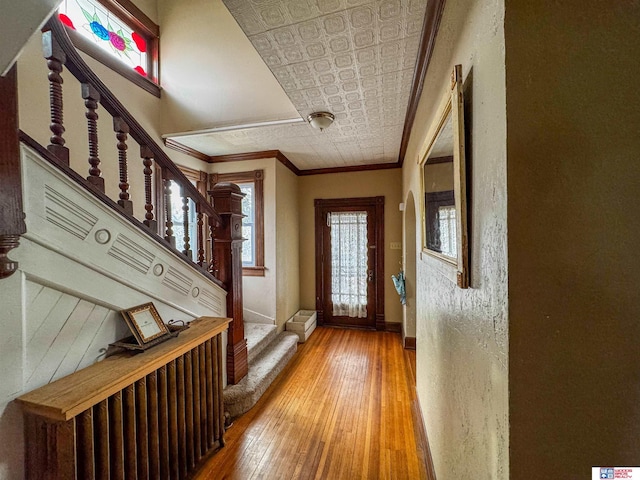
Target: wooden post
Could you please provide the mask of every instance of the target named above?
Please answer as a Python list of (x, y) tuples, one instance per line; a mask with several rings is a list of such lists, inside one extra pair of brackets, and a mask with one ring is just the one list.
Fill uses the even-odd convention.
[(221, 224), (215, 228), (215, 239), (214, 254), (217, 264), (217, 278), (223, 282), (227, 289), (227, 316), (233, 319), (229, 326), (227, 349), (227, 380), (229, 384), (236, 384), (248, 373), (247, 346), (244, 335), (242, 289), (242, 261), (241, 257), (242, 237), (242, 208), (241, 203), (244, 196), (238, 186), (232, 183), (222, 182), (215, 185), (212, 190), (208, 192), (212, 199), (213, 206), (221, 216)]
[(14, 64), (5, 77), (0, 77), (0, 128), (0, 279), (12, 275), (18, 268), (18, 263), (7, 258), (10, 251), (18, 246), (20, 237), (26, 230), (23, 210), (18, 129), (17, 74), (17, 68)]

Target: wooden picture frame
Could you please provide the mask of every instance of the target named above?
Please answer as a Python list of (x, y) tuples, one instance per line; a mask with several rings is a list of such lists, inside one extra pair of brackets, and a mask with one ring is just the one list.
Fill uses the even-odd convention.
[[(462, 87), (462, 65), (456, 65), (453, 70), (450, 83), (447, 87), (419, 155), (421, 188), (422, 252), (421, 257), (454, 282), (461, 288), (469, 288), (469, 261), (466, 170), (465, 147), (464, 103)], [(439, 234), (430, 215), (433, 209), (442, 206), (438, 196), (450, 196), (453, 191), (454, 203), (449, 202), (455, 209), (455, 251), (446, 254), (438, 248), (434, 248), (433, 236)], [(445, 177), (435, 171), (448, 169), (449, 175), (448, 181), (441, 180)]]
[(153, 303), (147, 303), (129, 309), (121, 310), (122, 315), (138, 343), (142, 345), (169, 334), (169, 330), (162, 320)]

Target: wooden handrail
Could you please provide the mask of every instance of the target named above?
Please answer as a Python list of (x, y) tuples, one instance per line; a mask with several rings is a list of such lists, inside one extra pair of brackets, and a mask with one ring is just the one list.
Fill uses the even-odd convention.
[(141, 354), (121, 353), (109, 357), (75, 373), (39, 388), (18, 398), (17, 402), (22, 405), (23, 410), (54, 421), (67, 421), (133, 383), (207, 340), (226, 330), (231, 318), (200, 317), (189, 324), (190, 328), (180, 333), (178, 337), (169, 340)]
[(43, 29), (44, 41), (52, 44), (52, 37), (56, 40), (66, 57), (64, 65), (67, 69), (80, 83), (92, 85), (99, 94), (99, 102), (111, 116), (120, 118), (129, 126), (129, 135), (140, 145), (147, 148), (152, 152), (154, 161), (165, 171), (169, 172), (171, 178), (185, 188), (185, 194), (197, 204), (201, 204), (202, 211), (217, 222), (221, 221), (219, 215), (207, 200), (186, 177), (177, 166), (106, 86), (96, 74), (91, 70), (75, 48), (63, 26), (56, 16), (52, 16)]

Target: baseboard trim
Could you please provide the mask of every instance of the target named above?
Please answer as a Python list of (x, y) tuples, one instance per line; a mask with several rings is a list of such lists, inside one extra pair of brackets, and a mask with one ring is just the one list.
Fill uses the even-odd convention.
[(416, 338), (414, 337), (405, 337), (404, 344), (404, 348), (408, 350), (416, 350)]
[(417, 396), (417, 391), (416, 396), (412, 407), (414, 411), (415, 417), (418, 421), (416, 427), (416, 437), (421, 444), (417, 447), (423, 452), (425, 464), (426, 466), (427, 480), (437, 480), (431, 451), (423, 415)]
[(395, 333), (401, 333), (402, 324), (400, 323), (386, 322), (384, 324), (384, 331)]

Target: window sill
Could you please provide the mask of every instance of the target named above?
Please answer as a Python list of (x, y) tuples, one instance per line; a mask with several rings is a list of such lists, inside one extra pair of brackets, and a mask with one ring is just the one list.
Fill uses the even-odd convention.
[(244, 277), (245, 276), (257, 276), (264, 277), (266, 268), (262, 266), (257, 266), (255, 267), (243, 267), (242, 272)]
[(105, 52), (100, 48), (70, 28), (65, 28), (75, 47), (91, 57), (114, 71), (146, 91), (159, 98), (161, 95), (161, 87), (152, 81), (131, 69), (114, 57)]

